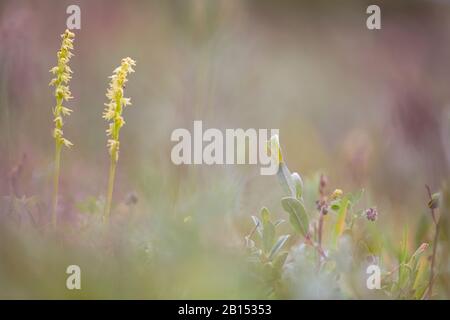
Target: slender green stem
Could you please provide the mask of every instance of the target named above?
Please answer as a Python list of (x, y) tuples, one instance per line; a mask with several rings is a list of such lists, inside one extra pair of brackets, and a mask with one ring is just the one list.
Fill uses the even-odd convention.
[(321, 248), (322, 246), (323, 228), (324, 220), (324, 215), (321, 211), (320, 213), (319, 221), (318, 232), (318, 244)]
[[(430, 206), (431, 214), (435, 228), (435, 232), (433, 242), (433, 250), (431, 258), (431, 262), (430, 271), (429, 281), (427, 293), (427, 298), (431, 300), (433, 292), (433, 287), (435, 275), (435, 274), (436, 252), (438, 244), (439, 236), (439, 221), (437, 217), (436, 216), (435, 208), (431, 207)], [(432, 201), (432, 193), (430, 188), (427, 184), (426, 187), (430, 201)]]
[(436, 256), (436, 252), (438, 244), (439, 236), (439, 222), (435, 224), (435, 233), (433, 243), (433, 249), (431, 261), (430, 272), (428, 290), (428, 299), (432, 299), (433, 290), (433, 286), (435, 278), (435, 272)]
[(110, 157), (110, 166), (106, 199), (103, 217), (103, 222), (108, 224), (110, 213), (114, 186), (115, 172), (118, 160), (119, 152), (119, 138), (120, 128), (125, 124), (122, 115), (123, 107), (130, 104), (130, 98), (123, 98), (123, 92), (124, 84), (126, 83), (128, 74), (134, 71), (132, 67), (136, 64), (130, 57), (122, 59), (121, 66), (115, 69), (111, 77), (111, 81), (106, 96), (111, 100), (107, 104), (103, 116), (109, 123), (109, 127), (107, 130), (108, 141), (107, 145), (109, 150)]
[(113, 156), (111, 159), (110, 166), (108, 183), (107, 196), (104, 213), (103, 220), (106, 223), (108, 223), (110, 214), (112, 199), (114, 186), (115, 174), (116, 169), (117, 161), (116, 162)]
[(61, 149), (62, 145), (59, 141), (55, 141), (55, 145), (54, 174), (54, 186), (52, 204), (52, 226), (55, 228), (57, 224), (57, 213), (58, 197), (59, 181), (60, 169)]

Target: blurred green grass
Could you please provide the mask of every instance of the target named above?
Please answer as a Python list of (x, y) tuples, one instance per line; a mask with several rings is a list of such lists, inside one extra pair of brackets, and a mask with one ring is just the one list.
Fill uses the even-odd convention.
[[(25, 225), (17, 229), (2, 220), (0, 236), (0, 298), (259, 298), (267, 296), (245, 264), (244, 237), (252, 227), (250, 217), (267, 205), (279, 219), (283, 216), (279, 200), (282, 192), (274, 178), (258, 176), (257, 167), (245, 166), (202, 167), (174, 166), (170, 161), (170, 132), (179, 127), (191, 128), (194, 120), (201, 119), (208, 128), (279, 128), (281, 141), (289, 166), (312, 181), (322, 172), (328, 175), (334, 186), (350, 191), (365, 189), (364, 207), (376, 205), (380, 213), (377, 233), (394, 253), (400, 244), (402, 230), (407, 224), (412, 233), (410, 251), (432, 238), (424, 184), (430, 184), (436, 191), (449, 176), (449, 136), (444, 134), (448, 96), (450, 45), (441, 39), (448, 37), (449, 11), (445, 4), (403, 1), (393, 4), (383, 4), (383, 30), (376, 34), (365, 29), (365, 8), (362, 2), (351, 1), (341, 6), (329, 1), (310, 2), (232, 1), (113, 1), (80, 2), (82, 13), (82, 29), (76, 32), (71, 89), (75, 98), (70, 105), (75, 111), (65, 125), (65, 134), (76, 145), (63, 153), (60, 212), (64, 226), (60, 235), (49, 235), (40, 228)], [(32, 4), (26, 1), (3, 1), (0, 6), (0, 194), (6, 197), (37, 197), (40, 209), (32, 209), (45, 221), (51, 192), (52, 144), (51, 134), (53, 98), (48, 83), (60, 35), (65, 27), (65, 2), (48, 0)], [(134, 105), (126, 110), (114, 200), (119, 226), (108, 235), (96, 227), (96, 214), (79, 210), (91, 197), (102, 203), (106, 185), (108, 162), (104, 122), (101, 116), (110, 71), (125, 55), (137, 59), (136, 71), (126, 90)], [(83, 274), (82, 293), (73, 293), (65, 289), (65, 267), (75, 261), (80, 264)], [(440, 279), (440, 295), (448, 297), (448, 276)], [(130, 193), (137, 194), (138, 202), (131, 211), (125, 200)], [(22, 170), (12, 186), (11, 173), (18, 165)], [(443, 246), (442, 263), (448, 270), (448, 254)], [(0, 214), (8, 212), (10, 198), (5, 198)], [(21, 208), (18, 215), (29, 215)]]

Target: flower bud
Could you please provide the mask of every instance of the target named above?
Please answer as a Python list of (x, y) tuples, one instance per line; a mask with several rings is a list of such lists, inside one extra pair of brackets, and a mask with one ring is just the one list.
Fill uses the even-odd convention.
[(300, 176), (297, 172), (293, 172), (291, 175), (291, 179), (295, 187), (296, 191), (296, 196), (298, 199), (302, 197), (303, 189), (303, 182)]
[(331, 200), (335, 200), (342, 197), (343, 193), (344, 192), (340, 189), (335, 189), (331, 196)]
[(368, 208), (365, 212), (366, 216), (369, 221), (374, 221), (376, 220), (378, 216), (378, 212), (377, 212), (376, 208)]

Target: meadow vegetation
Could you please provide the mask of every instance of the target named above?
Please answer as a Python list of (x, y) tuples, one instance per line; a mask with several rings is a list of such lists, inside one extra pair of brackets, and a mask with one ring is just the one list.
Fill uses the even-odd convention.
[[(405, 74), (388, 75), (366, 61), (373, 51), (394, 65), (383, 37), (369, 40), (356, 31), (352, 39), (374, 44), (361, 54), (333, 42), (330, 50), (306, 36), (300, 46), (295, 40), (299, 36), (277, 16), (289, 17), (288, 12), (277, 12), (266, 5), (244, 8), (221, 1), (220, 9), (212, 5), (185, 17), (182, 10), (134, 3), (112, 8), (108, 15), (130, 24), (107, 32), (97, 25), (97, 32), (64, 32), (57, 46), (55, 31), (34, 44), (31, 29), (20, 24), (19, 14), (32, 9), (25, 7), (6, 12), (19, 22), (0, 26), (0, 40), (8, 49), (0, 52), (0, 298), (70, 298), (269, 299), (450, 299), (450, 222), (449, 135), (450, 119), (443, 108), (435, 107), (431, 95), (446, 99), (420, 82), (420, 69), (408, 74), (408, 61), (422, 61), (417, 55), (400, 65)], [(252, 164), (203, 166), (173, 164), (170, 159), (172, 129), (186, 127), (198, 118), (214, 128), (279, 128), (280, 136), (273, 135), (267, 145), (267, 155), (280, 166), (276, 176), (259, 175), (259, 167)], [(66, 290), (66, 267), (73, 264), (81, 266), (82, 290)], [(381, 289), (367, 288), (368, 267), (375, 265), (381, 269)], [(332, 42), (335, 36), (330, 30), (346, 30), (337, 17), (337, 27), (316, 26), (320, 35)], [(51, 69), (54, 93), (51, 101), (44, 72), (53, 64), (53, 52), (57, 50), (57, 65)], [(120, 61), (110, 78), (106, 107), (101, 114), (106, 75)], [(149, 6), (161, 14), (149, 20), (140, 6)], [(421, 27), (432, 29), (438, 18), (426, 16)], [(42, 66), (23, 52), (40, 52)], [(136, 64), (128, 55), (137, 59), (139, 67), (130, 84), (126, 83)], [(136, 32), (144, 30), (151, 41), (137, 41)], [(104, 56), (89, 47), (93, 42), (110, 54)], [(23, 43), (7, 34), (23, 35), (28, 49), (23, 51)], [(350, 71), (354, 63), (372, 75)], [(34, 14), (44, 17), (53, 4)], [(125, 87), (136, 108), (127, 108), (131, 99), (124, 96)], [(442, 56), (450, 56), (450, 50), (441, 47)], [(356, 55), (351, 64), (346, 59), (349, 53)], [(28, 83), (25, 76), (27, 70), (33, 75)], [(381, 126), (396, 118), (395, 125)], [(86, 3), (96, 17), (102, 16)], [(103, 117), (108, 123), (105, 137)], [(294, 25), (298, 19), (285, 19)], [(408, 46), (397, 49), (412, 52)], [(378, 90), (386, 93), (381, 99)]]

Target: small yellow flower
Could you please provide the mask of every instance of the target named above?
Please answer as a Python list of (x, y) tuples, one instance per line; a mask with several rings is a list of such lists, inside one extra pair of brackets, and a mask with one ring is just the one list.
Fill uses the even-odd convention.
[(55, 91), (56, 105), (53, 111), (55, 126), (53, 133), (53, 137), (55, 138), (57, 144), (69, 147), (73, 145), (71, 142), (63, 137), (63, 116), (67, 116), (71, 114), (72, 110), (62, 105), (63, 101), (67, 101), (72, 98), (68, 84), (71, 78), (72, 71), (68, 64), (68, 63), (73, 55), (71, 52), (73, 45), (74, 33), (67, 30), (61, 35), (62, 41), (61, 48), (57, 53), (58, 65), (50, 69), (50, 71), (55, 77), (50, 82), (49, 86), (55, 86)]
[(123, 89), (125, 84), (128, 80), (127, 77), (129, 73), (133, 73), (134, 71), (133, 67), (136, 65), (135, 61), (128, 57), (123, 59), (122, 60), (121, 65), (113, 71), (113, 75), (109, 77), (111, 80), (106, 95), (110, 102), (104, 104), (106, 107), (103, 113), (103, 118), (108, 121), (110, 121), (108, 129), (106, 131), (108, 137), (110, 137), (107, 144), (108, 149), (112, 159), (117, 162), (119, 155), (119, 137), (120, 129), (125, 123), (125, 122), (122, 116), (123, 108), (126, 106), (131, 105), (131, 99), (123, 96)]
[(335, 189), (331, 195), (331, 200), (335, 200), (342, 197), (343, 193), (344, 192), (340, 189)]
[(133, 73), (134, 71), (133, 67), (136, 65), (135, 61), (128, 57), (123, 59), (120, 66), (115, 69), (110, 77), (111, 80), (106, 95), (110, 102), (104, 104), (106, 107), (103, 113), (103, 118), (109, 122), (108, 128), (106, 131), (108, 138), (107, 145), (111, 158), (110, 169), (108, 183), (107, 198), (103, 218), (106, 223), (109, 218), (114, 187), (115, 169), (118, 161), (120, 141), (119, 140), (119, 135), (121, 127), (125, 124), (125, 122), (122, 116), (123, 108), (128, 105), (132, 105), (130, 99), (123, 96), (125, 83), (128, 81), (127, 77), (129, 73)]
[(55, 152), (54, 175), (54, 186), (52, 202), (52, 225), (56, 228), (57, 220), (57, 215), (58, 193), (59, 185), (60, 163), (62, 146), (69, 147), (73, 145), (70, 141), (64, 138), (63, 134), (64, 116), (69, 116), (73, 110), (63, 106), (63, 102), (72, 98), (72, 96), (68, 84), (71, 78), (72, 71), (68, 64), (72, 56), (73, 42), (75, 35), (67, 29), (61, 36), (62, 42), (60, 49), (57, 53), (57, 66), (50, 69), (50, 73), (54, 74), (54, 78), (50, 81), (49, 85), (55, 87), (54, 93), (56, 101), (56, 106), (52, 109), (53, 113), (55, 126), (53, 130), (53, 136), (55, 140)]
[(269, 156), (271, 156), (274, 161), (278, 164), (282, 163), (283, 161), (280, 144), (279, 143), (279, 139), (278, 135), (273, 135), (269, 141), (267, 141), (266, 147), (266, 151)]

